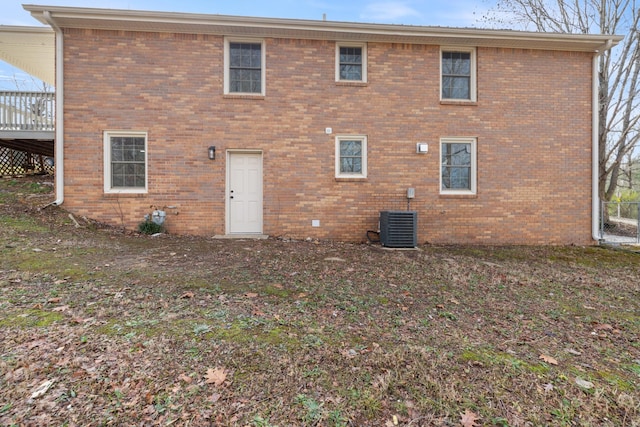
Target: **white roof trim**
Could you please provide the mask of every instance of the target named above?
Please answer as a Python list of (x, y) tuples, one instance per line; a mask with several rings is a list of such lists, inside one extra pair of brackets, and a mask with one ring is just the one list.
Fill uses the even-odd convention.
[(20, 69), (52, 86), (55, 85), (55, 35), (53, 30), (47, 27), (1, 26), (0, 27), (0, 60), (4, 61)]
[(134, 31), (212, 34), (231, 36), (246, 36), (351, 41), (349, 40), (422, 44), (480, 46), (594, 52), (603, 49), (608, 41), (616, 43), (622, 40), (621, 36), (546, 33), (500, 30), (358, 23), (312, 20), (245, 17), (203, 14), (69, 7), (32, 5), (23, 5), (34, 17), (46, 25), (45, 12), (49, 12), (52, 22), (61, 28), (75, 28)]

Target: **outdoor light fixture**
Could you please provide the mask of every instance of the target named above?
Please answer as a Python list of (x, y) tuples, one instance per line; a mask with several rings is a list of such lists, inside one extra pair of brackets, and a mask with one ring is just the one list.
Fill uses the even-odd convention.
[(211, 160), (215, 160), (215, 156), (216, 148), (215, 146), (210, 146), (208, 149), (208, 158)]

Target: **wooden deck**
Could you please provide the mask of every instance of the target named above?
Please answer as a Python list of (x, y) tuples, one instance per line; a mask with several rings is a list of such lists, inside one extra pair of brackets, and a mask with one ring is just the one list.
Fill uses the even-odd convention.
[(53, 166), (55, 129), (55, 94), (51, 92), (36, 92), (0, 91), (0, 176), (13, 176), (28, 173), (42, 173), (51, 172)]

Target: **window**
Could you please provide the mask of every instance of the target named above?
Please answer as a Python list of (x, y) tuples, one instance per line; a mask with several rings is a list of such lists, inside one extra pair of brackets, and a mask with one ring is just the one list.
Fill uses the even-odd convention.
[(441, 96), (443, 100), (462, 100), (475, 101), (476, 97), (475, 92), (475, 50), (451, 50), (443, 49), (441, 53), (441, 72), (442, 76), (441, 85), (442, 89)]
[(104, 171), (105, 175), (104, 180), (104, 191), (108, 193), (141, 193), (147, 191), (147, 162), (146, 147), (147, 137), (146, 133), (140, 132), (105, 132), (104, 137)]
[(476, 143), (475, 139), (469, 138), (447, 138), (441, 140), (440, 146), (441, 158), (441, 177), (440, 194), (476, 194)]
[(338, 136), (336, 139), (336, 178), (366, 178), (367, 174), (367, 140), (365, 136)]
[(265, 50), (263, 41), (249, 40), (233, 40), (225, 39), (225, 83), (224, 94), (250, 94), (265, 95)]
[(367, 45), (364, 43), (336, 43), (336, 81), (355, 82), (367, 82)]

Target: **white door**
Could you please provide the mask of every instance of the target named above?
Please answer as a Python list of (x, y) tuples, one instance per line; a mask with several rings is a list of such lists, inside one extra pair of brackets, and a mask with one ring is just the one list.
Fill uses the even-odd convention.
[(262, 178), (262, 153), (230, 152), (228, 160), (227, 199), (227, 214), (228, 234), (262, 234), (263, 201)]

